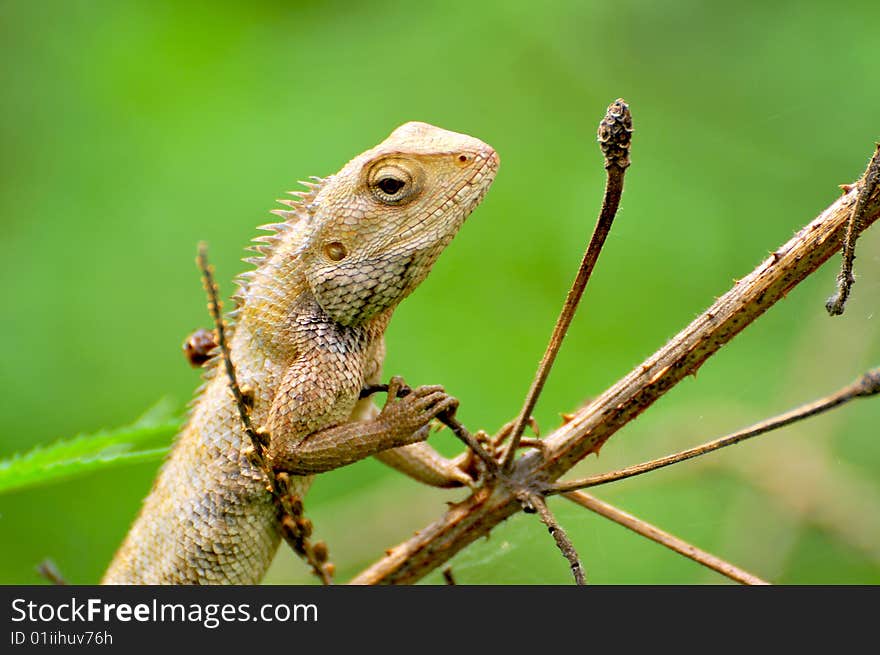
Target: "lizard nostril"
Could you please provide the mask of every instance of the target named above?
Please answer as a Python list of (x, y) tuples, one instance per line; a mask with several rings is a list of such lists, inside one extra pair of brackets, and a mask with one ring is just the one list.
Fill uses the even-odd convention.
[(457, 164), (462, 167), (470, 164), (473, 160), (473, 156), (463, 153), (458, 155), (457, 155), (455, 159)]

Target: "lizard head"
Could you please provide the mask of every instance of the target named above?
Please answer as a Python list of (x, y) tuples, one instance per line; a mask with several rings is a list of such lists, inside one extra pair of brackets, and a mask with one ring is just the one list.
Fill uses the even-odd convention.
[(311, 207), (313, 228), (302, 252), (304, 274), (317, 301), (332, 320), (345, 325), (357, 325), (396, 305), (424, 279), (444, 247), (450, 242), (466, 218), (480, 202), (494, 179), (500, 161), (494, 150), (478, 139), (417, 122), (410, 122), (399, 127), (382, 143), (352, 160), (338, 173), (324, 182)]

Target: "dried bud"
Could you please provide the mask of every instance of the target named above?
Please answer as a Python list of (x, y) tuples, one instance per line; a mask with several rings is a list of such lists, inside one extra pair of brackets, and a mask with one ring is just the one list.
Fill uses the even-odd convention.
[(299, 517), (294, 519), (296, 524), (300, 531), (303, 536), (307, 538), (312, 535), (313, 526), (312, 522), (307, 518)]
[(270, 437), (268, 429), (264, 426), (260, 426), (255, 429), (254, 433), (261, 445), (267, 448), (270, 442)]
[(242, 396), (242, 400), (245, 405), (249, 410), (253, 408), (254, 400), (254, 390), (252, 386), (248, 384), (242, 384), (240, 387), (240, 392)]
[(618, 99), (608, 107), (605, 117), (600, 123), (598, 130), (598, 141), (605, 157), (605, 167), (609, 168), (613, 165), (624, 170), (631, 164), (629, 159), (632, 131), (633, 133), (632, 118), (628, 105), (622, 99)]
[(296, 517), (302, 516), (303, 510), (304, 509), (302, 500), (299, 496), (291, 495), (288, 499), (289, 504), (290, 508), (291, 514)]
[(253, 447), (249, 445), (243, 448), (242, 453), (251, 465), (256, 468), (262, 468), (262, 459)]
[(313, 546), (313, 553), (316, 560), (320, 563), (325, 563), (329, 556), (329, 551), (327, 545), (324, 541), (317, 541)]

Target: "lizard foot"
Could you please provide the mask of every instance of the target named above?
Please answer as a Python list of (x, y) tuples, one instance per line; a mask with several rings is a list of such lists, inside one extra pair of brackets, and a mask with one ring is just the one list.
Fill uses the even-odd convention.
[(446, 393), (441, 385), (427, 385), (412, 389), (407, 386), (401, 377), (395, 376), (389, 382), (386, 402), (376, 419), (386, 425), (389, 431), (404, 435), (413, 435), (406, 443), (422, 442), (428, 437), (433, 419), (447, 412), (454, 412), (460, 403), (456, 398)]

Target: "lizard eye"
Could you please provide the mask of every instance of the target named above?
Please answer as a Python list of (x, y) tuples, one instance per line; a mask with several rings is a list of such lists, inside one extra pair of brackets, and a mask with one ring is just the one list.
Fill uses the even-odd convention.
[(390, 196), (394, 195), (405, 185), (404, 181), (394, 177), (386, 177), (379, 180), (377, 183), (378, 188), (384, 193)]
[(414, 187), (413, 177), (409, 171), (395, 162), (378, 166), (371, 170), (368, 178), (369, 186), (374, 196), (380, 201), (386, 204), (393, 205), (399, 204), (412, 194)]

